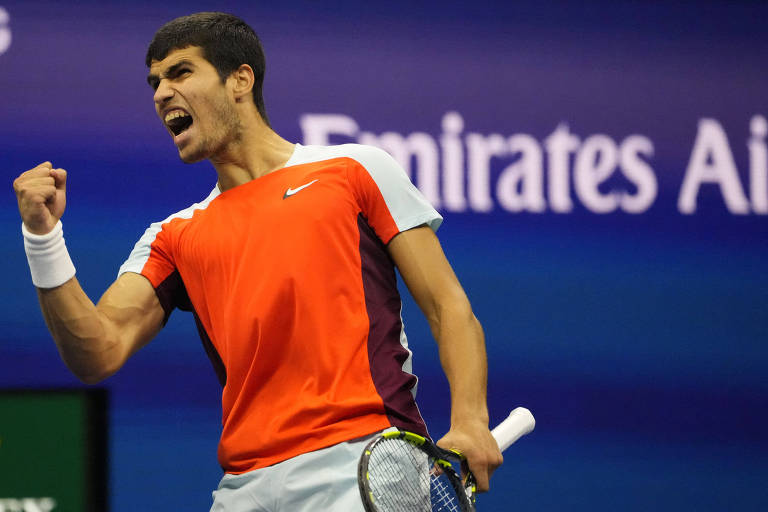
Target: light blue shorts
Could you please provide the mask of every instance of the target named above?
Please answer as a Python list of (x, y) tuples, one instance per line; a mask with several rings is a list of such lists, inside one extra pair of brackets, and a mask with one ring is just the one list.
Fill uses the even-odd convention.
[(225, 474), (213, 496), (212, 512), (315, 512), (319, 510), (325, 512), (364, 512), (358, 485), (357, 471), (359, 459), (365, 447), (378, 433), (345, 442), (323, 449), (303, 454), (277, 464), (238, 475)]

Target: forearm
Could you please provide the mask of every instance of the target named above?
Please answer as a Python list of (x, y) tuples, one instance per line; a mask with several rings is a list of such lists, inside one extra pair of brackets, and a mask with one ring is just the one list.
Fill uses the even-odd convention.
[(451, 425), (458, 426), (467, 422), (481, 422), (487, 426), (489, 420), (486, 397), (487, 383), (487, 361), (484, 336), (481, 325), (472, 312), (467, 302), (456, 305), (443, 307), (437, 314), (432, 326), (434, 336), (438, 344), (441, 363), (449, 384), (451, 396)]
[(14, 182), (22, 223), (22, 233), (33, 284), (37, 287), (42, 314), (65, 363), (76, 376), (86, 383), (95, 383), (111, 375), (120, 368), (131, 355), (153, 337), (163, 325), (165, 315), (152, 286), (147, 279), (137, 274), (126, 273), (116, 280), (96, 305), (88, 298), (75, 277), (75, 269), (65, 246), (60, 219), (65, 209), (66, 170), (53, 168), (50, 162), (45, 162), (21, 174)]
[(488, 490), (490, 475), (503, 461), (497, 445), (488, 428), (489, 418), (486, 400), (487, 378), (487, 362), (483, 330), (466, 300), (462, 300), (456, 305), (441, 308), (433, 325), (433, 332), (438, 343), (441, 362), (450, 386), (451, 398), (451, 424), (449, 432), (437, 442), (442, 448), (459, 450), (466, 458), (470, 469), (477, 479), (477, 488), (480, 493)]
[(81, 380), (88, 383), (95, 383), (114, 373), (121, 363), (120, 344), (107, 325), (104, 317), (82, 289), (75, 277), (60, 286), (48, 289), (38, 288), (38, 296), (43, 316), (63, 360), (70, 370)]

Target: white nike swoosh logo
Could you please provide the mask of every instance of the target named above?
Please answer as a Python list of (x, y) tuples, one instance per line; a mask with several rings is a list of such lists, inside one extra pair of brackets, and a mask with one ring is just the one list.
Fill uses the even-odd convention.
[(318, 179), (316, 179), (308, 183), (298, 187), (294, 189), (290, 188), (287, 189), (284, 195), (283, 199), (287, 198), (308, 187), (318, 181)]

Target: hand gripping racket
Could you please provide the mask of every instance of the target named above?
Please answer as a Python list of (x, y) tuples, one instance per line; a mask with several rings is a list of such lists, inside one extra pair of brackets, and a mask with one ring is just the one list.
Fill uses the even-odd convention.
[[(358, 465), (358, 484), (366, 512), (475, 512), (474, 479), (469, 472), (462, 483), (460, 464), (464, 460), (460, 453), (442, 449), (422, 436), (404, 431), (390, 431), (377, 436), (366, 447)], [(508, 418), (491, 431), (502, 452), (522, 436), (532, 431), (535, 425), (535, 419), (527, 408), (519, 407), (511, 412)]]

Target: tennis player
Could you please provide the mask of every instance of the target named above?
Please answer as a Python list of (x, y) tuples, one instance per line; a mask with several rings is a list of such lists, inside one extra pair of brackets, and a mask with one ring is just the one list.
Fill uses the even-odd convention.
[(184, 162), (212, 161), (218, 182), (206, 199), (149, 226), (119, 271), (118, 277), (95, 306), (81, 289), (64, 242), (61, 218), (65, 209), (66, 171), (46, 161), (15, 179), (25, 247), (43, 315), (66, 365), (85, 383), (96, 383), (110, 376), (160, 331), (174, 308), (192, 311), (204, 346), (222, 385), (222, 433), (217, 456), (225, 474), (214, 494), (213, 511), (362, 511), (355, 469), (363, 446), (375, 433), (394, 427), (428, 435), (415, 401), (416, 378), (411, 372), (411, 357), (400, 316), (401, 304), (396, 285), (395, 266), (426, 317), (436, 340), (451, 392), (451, 428), (438, 445), (463, 451), (482, 491), (488, 490), (490, 475), (503, 459), (488, 429), (486, 398), (486, 359), (483, 333), (464, 292), (445, 257), (434, 232), (442, 220), (389, 155), (376, 148), (353, 144), (330, 147), (305, 146), (288, 142), (271, 129), (261, 95), (265, 64), (261, 43), (252, 29), (237, 17), (220, 13), (199, 13), (173, 20), (158, 30), (145, 56), (156, 109)]

